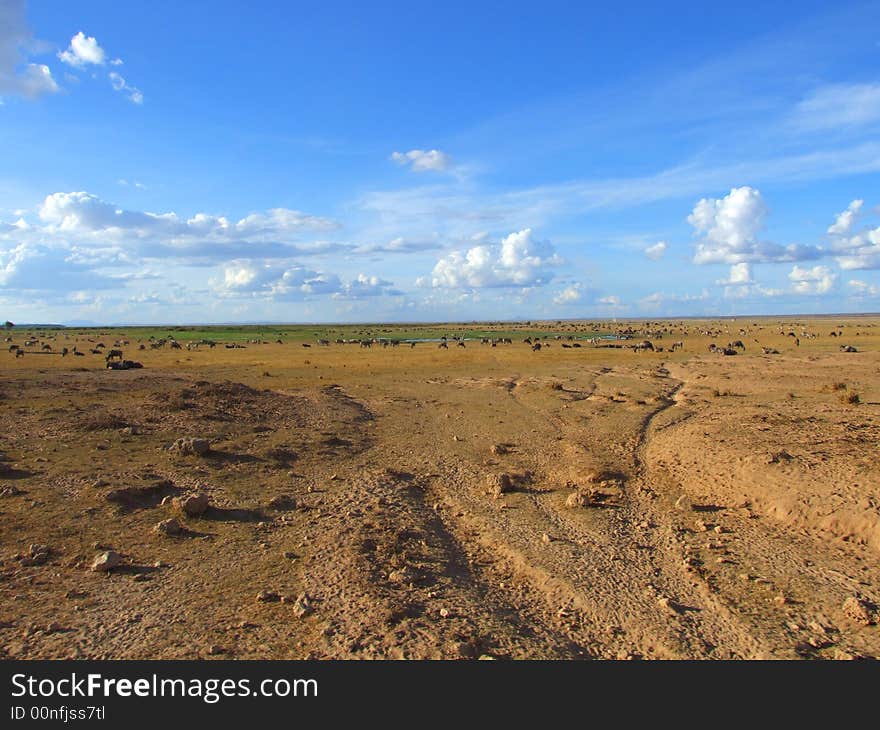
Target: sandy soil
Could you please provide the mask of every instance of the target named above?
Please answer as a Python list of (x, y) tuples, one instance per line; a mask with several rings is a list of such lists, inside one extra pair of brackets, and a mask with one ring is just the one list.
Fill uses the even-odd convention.
[[(562, 347), (564, 338), (537, 352), (516, 337), (512, 344), (359, 348), (355, 345), (252, 344), (243, 349), (137, 350), (133, 336), (124, 354), (144, 362), (143, 370), (107, 371), (102, 356), (0, 355), (0, 656), (8, 658), (851, 658), (880, 656), (880, 451), (880, 320), (820, 318), (629, 323), (635, 337), (620, 347)], [(199, 456), (168, 448), (182, 436), (208, 439), (211, 451)], [(202, 515), (186, 515), (179, 499), (192, 492), (207, 494), (211, 505)], [(89, 351), (95, 337), (61, 333), (50, 344)], [(112, 549), (123, 561), (109, 572), (91, 570), (95, 557)], [(178, 535), (156, 532), (155, 525), (173, 517), (181, 524)], [(737, 340), (744, 345), (735, 357), (707, 351)], [(664, 351), (635, 351), (627, 347), (645, 338)]]

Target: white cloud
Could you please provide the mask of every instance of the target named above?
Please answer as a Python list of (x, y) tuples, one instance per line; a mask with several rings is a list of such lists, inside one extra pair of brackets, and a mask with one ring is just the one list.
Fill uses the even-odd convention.
[(660, 241), (644, 249), (644, 253), (650, 260), (659, 260), (664, 255), (669, 245), (664, 241)]
[(409, 164), (411, 169), (416, 172), (433, 171), (442, 171), (447, 169), (451, 163), (450, 157), (445, 153), (435, 149), (427, 151), (416, 149), (404, 153), (400, 152), (393, 152), (390, 158), (399, 164), (404, 165)]
[(621, 300), (619, 296), (614, 295), (610, 295), (601, 298), (597, 301), (601, 304), (613, 307), (617, 307), (621, 306)]
[(98, 43), (95, 37), (87, 36), (81, 31), (72, 37), (68, 49), (58, 53), (58, 58), (63, 62), (76, 68), (82, 69), (89, 65), (105, 65), (105, 51)]
[(251, 214), (237, 221), (205, 213), (197, 213), (189, 219), (183, 219), (172, 212), (159, 214), (121, 209), (89, 193), (81, 191), (55, 193), (46, 197), (37, 212), (47, 231), (61, 232), (89, 237), (99, 234), (105, 239), (108, 234), (119, 234), (121, 238), (161, 236), (175, 243), (194, 238), (207, 238), (221, 240), (289, 240), (294, 233), (301, 230), (331, 230), (339, 226), (333, 221), (284, 208), (274, 208), (264, 212)]
[(720, 285), (730, 286), (745, 285), (753, 283), (751, 272), (751, 266), (748, 262), (731, 265), (729, 277), (725, 280), (721, 280), (717, 282)]
[(34, 43), (26, 23), (24, 4), (23, 0), (4, 0), (0, 5), (0, 94), (16, 95), (31, 99), (47, 94), (56, 93), (59, 89), (49, 67), (43, 64), (31, 63), (26, 62), (31, 53)]
[(139, 105), (143, 104), (144, 98), (142, 92), (138, 89), (129, 85), (123, 77), (116, 72), (110, 72), (108, 77), (114, 90), (118, 92), (124, 92), (132, 103)]
[(802, 267), (795, 265), (787, 277), (793, 282), (793, 292), (800, 294), (819, 295), (828, 293), (833, 287), (838, 277), (826, 266), (818, 265), (811, 268)]
[(697, 264), (722, 263), (731, 264), (751, 262), (773, 262), (798, 261), (818, 257), (821, 253), (813, 247), (794, 245), (784, 246), (759, 240), (758, 235), (763, 228), (768, 211), (759, 191), (748, 186), (733, 188), (728, 195), (720, 199), (701, 199), (688, 217), (688, 221), (700, 236), (693, 261)]
[(834, 223), (828, 229), (831, 253), (836, 257), (836, 261), (842, 270), (876, 269), (880, 268), (880, 227), (871, 228), (868, 226), (857, 232), (853, 232), (853, 226), (862, 213), (863, 201), (859, 199), (852, 202), (845, 211), (839, 214)]
[(880, 83), (855, 83), (853, 84), (831, 84), (819, 88), (798, 104), (793, 121), (796, 127), (807, 131), (838, 130), (843, 127), (856, 127), (880, 121)]
[(531, 228), (507, 235), (498, 246), (480, 243), (464, 252), (454, 251), (439, 260), (432, 271), (431, 282), (432, 287), (453, 288), (520, 287), (542, 286), (553, 278), (551, 268), (560, 265), (562, 261), (549, 242), (535, 240)]
[(826, 230), (829, 235), (844, 235), (850, 231), (863, 206), (864, 200), (858, 199), (851, 202), (845, 211), (841, 212), (836, 218), (835, 222)]
[(275, 263), (257, 263), (245, 260), (230, 262), (222, 268), (223, 279), (211, 281), (217, 294), (222, 297), (248, 297), (265, 299), (271, 301), (300, 301), (319, 296), (330, 296), (335, 300), (358, 300), (386, 295), (396, 295), (401, 293), (393, 288), (393, 283), (376, 276), (360, 274), (353, 280), (343, 281), (337, 274), (310, 269), (299, 264)]
[(853, 291), (853, 295), (859, 297), (874, 297), (880, 295), (880, 287), (860, 280), (851, 279), (846, 283)]
[(358, 253), (416, 253), (441, 248), (439, 241), (416, 241), (408, 239), (404, 237), (397, 237), (385, 244), (371, 244), (358, 246), (353, 252)]
[(561, 291), (553, 298), (553, 303), (557, 305), (565, 305), (574, 304), (580, 302), (582, 298), (582, 287), (580, 283), (576, 283)]

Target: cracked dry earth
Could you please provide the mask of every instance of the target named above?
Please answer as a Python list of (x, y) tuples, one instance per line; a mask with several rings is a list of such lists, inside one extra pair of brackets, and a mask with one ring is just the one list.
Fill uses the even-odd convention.
[[(0, 655), (9, 658), (722, 658), (855, 658), (880, 654), (880, 485), (877, 440), (880, 429), (878, 355), (804, 346), (773, 357), (750, 353), (734, 358), (710, 355), (696, 338), (677, 354), (555, 349), (534, 353), (524, 345), (439, 352), (433, 347), (372, 352), (332, 346), (304, 357), (294, 346), (195, 354), (185, 362), (160, 352), (140, 371), (75, 370), (67, 363), (6, 366), (0, 392), (3, 466), (0, 502)], [(201, 516), (182, 515), (167, 499), (192, 491), (206, 493), (212, 506)], [(167, 449), (179, 437), (208, 438), (212, 451), (199, 457)], [(124, 561), (107, 574), (90, 570), (94, 555), (112, 548)], [(184, 530), (175, 536), (154, 532), (155, 523), (176, 515)], [(860, 389), (859, 405), (839, 398), (840, 380)], [(48, 548), (33, 561), (31, 544)], [(310, 610), (297, 610), (304, 593)]]

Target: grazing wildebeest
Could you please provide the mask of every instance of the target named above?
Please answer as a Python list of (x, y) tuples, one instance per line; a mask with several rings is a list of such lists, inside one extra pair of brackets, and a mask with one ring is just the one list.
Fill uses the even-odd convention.
[(465, 343), (460, 341), (460, 342), (457, 343), (458, 348), (459, 347), (464, 348), (466, 347)]
[(310, 348), (311, 346), (310, 344), (306, 343), (302, 343), (301, 347), (302, 346), (304, 348)]
[(723, 355), (728, 356), (737, 355), (738, 353), (736, 349), (731, 348), (727, 347), (720, 350), (721, 351)]
[(740, 340), (735, 340), (737, 341), (734, 341), (727, 346), (730, 348), (737, 348), (741, 349), (745, 352), (745, 347), (744, 343)]
[(542, 349), (542, 345), (540, 342), (536, 342), (531, 346), (532, 351), (539, 351)]
[(16, 358), (21, 357), (23, 357), (25, 353), (24, 350), (23, 350), (19, 348), (19, 349), (16, 350)]
[(448, 349), (448, 346), (446, 341), (443, 341), (438, 344), (438, 349)]
[(410, 345), (411, 349), (415, 347), (416, 346), (416, 342), (414, 341), (410, 343)]
[(121, 361), (123, 358), (123, 354), (122, 350), (118, 349), (110, 349), (106, 356), (106, 361), (109, 362), (113, 360), (117, 360)]
[(848, 345), (841, 345), (840, 347), (840, 351), (850, 353), (854, 353), (859, 351), (853, 346), (849, 345)]
[(47, 344), (43, 344), (41, 349), (44, 351), (52, 351), (52, 349), (51, 345)]
[(654, 345), (648, 340), (645, 340), (640, 342), (635, 345), (633, 345), (633, 349), (638, 352), (645, 350), (655, 351)]
[(66, 357), (69, 352), (68, 348), (67, 347), (63, 347), (61, 353), (62, 357)]

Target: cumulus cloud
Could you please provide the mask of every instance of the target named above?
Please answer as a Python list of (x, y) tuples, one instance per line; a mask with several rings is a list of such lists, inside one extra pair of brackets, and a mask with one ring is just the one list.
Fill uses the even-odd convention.
[(4, 0), (0, 5), (0, 95), (7, 94), (33, 99), (45, 94), (51, 94), (57, 92), (59, 88), (48, 65), (27, 62), (35, 43), (26, 24), (24, 4), (23, 0)]
[(733, 188), (728, 195), (720, 199), (701, 199), (694, 208), (688, 219), (699, 239), (693, 261), (697, 264), (724, 263), (731, 265), (739, 263), (799, 261), (819, 257), (822, 253), (814, 247), (795, 245), (784, 246), (759, 240), (758, 235), (763, 229), (768, 210), (759, 191), (748, 186)]
[(880, 287), (861, 280), (852, 279), (847, 282), (847, 286), (853, 291), (853, 296), (860, 297), (874, 297), (880, 295)]
[(387, 295), (396, 295), (401, 293), (393, 288), (393, 283), (375, 276), (360, 274), (353, 280), (344, 281), (336, 274), (312, 269), (299, 264), (279, 263), (258, 263), (245, 260), (230, 262), (223, 267), (222, 278), (213, 281), (216, 293), (223, 297), (253, 297), (276, 301), (299, 301), (318, 296), (328, 295), (337, 300), (356, 300)]
[(445, 153), (435, 149), (426, 151), (418, 149), (414, 149), (407, 152), (393, 152), (390, 159), (402, 165), (409, 165), (411, 170), (418, 172), (431, 171), (442, 171), (447, 169), (451, 163), (450, 157)]
[(112, 277), (100, 272), (94, 262), (75, 249), (64, 246), (55, 246), (36, 243), (20, 243), (8, 249), (0, 249), (0, 286), (6, 292), (25, 292), (40, 291), (56, 293), (88, 289), (105, 289), (117, 287), (120, 283)]
[(862, 212), (863, 200), (854, 200), (846, 210), (838, 215), (834, 223), (828, 229), (831, 250), (840, 268), (845, 270), (874, 269), (880, 268), (880, 227), (872, 228), (868, 226), (859, 231), (853, 231), (854, 224)]
[(668, 245), (665, 241), (660, 241), (644, 249), (644, 253), (650, 260), (659, 260), (663, 256), (667, 249)]
[(508, 235), (499, 245), (481, 244), (464, 251), (454, 251), (439, 260), (434, 267), (431, 276), (432, 287), (451, 288), (524, 287), (543, 286), (553, 278), (552, 267), (560, 265), (562, 261), (549, 242), (536, 240), (529, 228)]
[(553, 299), (553, 303), (560, 306), (574, 304), (580, 302), (582, 298), (582, 287), (580, 283), (575, 283), (559, 292)]
[(181, 218), (175, 212), (159, 213), (126, 210), (84, 191), (52, 193), (45, 198), (37, 213), (45, 231), (93, 238), (99, 234), (104, 241), (115, 236), (121, 239), (142, 238), (161, 238), (172, 243), (185, 243), (194, 239), (205, 239), (225, 241), (246, 239), (284, 241), (289, 240), (298, 232), (304, 230), (331, 230), (338, 227), (337, 223), (329, 219), (308, 215), (296, 210), (276, 207), (264, 212), (253, 213), (237, 221), (205, 213), (197, 213), (189, 218)]
[(828, 84), (815, 90), (797, 105), (793, 122), (798, 128), (809, 131), (838, 130), (843, 127), (856, 127), (880, 121), (880, 83)]
[(81, 69), (89, 65), (105, 65), (105, 51), (98, 43), (95, 37), (88, 37), (81, 30), (71, 38), (70, 43), (67, 49), (58, 53), (58, 58), (66, 64), (76, 68)]
[(809, 268), (795, 265), (787, 277), (793, 282), (793, 291), (798, 294), (819, 295), (828, 293), (833, 287), (838, 277), (827, 266), (819, 265)]
[(828, 235), (843, 235), (849, 233), (864, 204), (864, 200), (858, 199), (851, 202), (846, 210), (837, 215), (835, 221), (827, 230)]
[(719, 285), (731, 286), (744, 285), (753, 283), (751, 271), (751, 266), (748, 262), (731, 265), (728, 279), (717, 281)]

